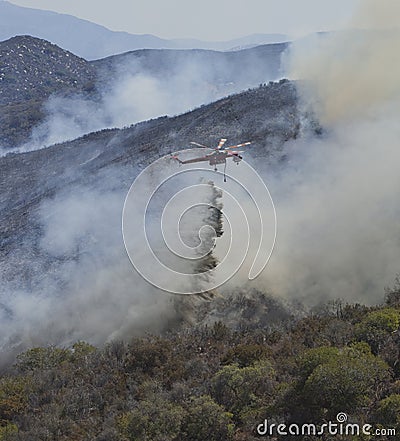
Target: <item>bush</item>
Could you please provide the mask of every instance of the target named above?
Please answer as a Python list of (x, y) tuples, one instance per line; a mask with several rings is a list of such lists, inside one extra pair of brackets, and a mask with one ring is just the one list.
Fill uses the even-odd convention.
[(317, 414), (326, 415), (333, 419), (338, 412), (353, 412), (362, 407), (371, 405), (376, 396), (383, 391), (390, 378), (389, 368), (385, 362), (371, 353), (367, 345), (363, 344), (358, 344), (351, 347), (345, 348), (336, 355), (317, 365), (308, 377), (301, 392), (305, 404), (316, 410)]
[(18, 433), (18, 428), (15, 424), (9, 423), (6, 424), (0, 427), (0, 441), (6, 440), (7, 439), (9, 435), (14, 435)]
[(28, 403), (28, 400), (31, 387), (29, 379), (24, 377), (4, 377), (0, 379), (0, 422), (2, 421), (11, 419), (16, 416), (23, 413)]
[(17, 358), (17, 367), (20, 371), (24, 372), (38, 370), (46, 370), (54, 368), (58, 366), (65, 361), (69, 360), (70, 356), (70, 351), (63, 349), (55, 347), (50, 347), (46, 348), (36, 347), (38, 348), (33, 348), (21, 354)]
[(387, 427), (396, 426), (400, 429), (400, 394), (394, 394), (380, 401), (377, 408), (376, 415), (377, 423)]
[(223, 364), (230, 364), (237, 363), (239, 367), (244, 367), (253, 365), (255, 362), (260, 361), (267, 358), (271, 354), (271, 350), (270, 350), (265, 346), (257, 344), (241, 344), (229, 349), (222, 361)]
[(216, 401), (234, 414), (236, 420), (241, 420), (242, 413), (246, 412), (251, 408), (262, 406), (265, 400), (272, 397), (276, 383), (275, 380), (275, 372), (271, 365), (268, 361), (264, 361), (251, 366), (241, 368), (237, 365), (230, 365), (223, 368), (215, 375), (212, 381), (212, 394)]
[(398, 310), (391, 308), (384, 309), (371, 312), (359, 323), (355, 326), (355, 335), (358, 340), (367, 342), (371, 347), (374, 353), (377, 354), (386, 340), (390, 337), (392, 333), (399, 329), (400, 321), (400, 313)]
[(233, 439), (234, 429), (234, 425), (232, 421), (232, 414), (228, 413), (223, 407), (214, 402), (212, 398), (207, 395), (192, 399), (187, 407), (187, 412), (183, 421), (182, 428), (182, 436), (180, 439), (184, 441), (228, 441)]
[(181, 430), (181, 424), (184, 414), (182, 407), (171, 403), (159, 397), (154, 396), (152, 401), (145, 400), (139, 403), (136, 409), (122, 415), (117, 418), (117, 426), (124, 439), (135, 441), (171, 441), (176, 439)]

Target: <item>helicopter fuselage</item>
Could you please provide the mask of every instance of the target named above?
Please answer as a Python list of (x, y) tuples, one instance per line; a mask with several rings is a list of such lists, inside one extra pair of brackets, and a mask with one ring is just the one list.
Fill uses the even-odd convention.
[(223, 164), (225, 163), (228, 156), (228, 154), (224, 152), (216, 152), (209, 155), (207, 155), (209, 159), (209, 164), (212, 165)]

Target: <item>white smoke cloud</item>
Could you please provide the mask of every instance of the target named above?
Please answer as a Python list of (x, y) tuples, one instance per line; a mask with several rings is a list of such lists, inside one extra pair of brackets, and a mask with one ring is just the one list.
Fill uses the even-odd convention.
[(205, 84), (195, 67), (185, 70), (175, 76), (163, 80), (151, 75), (125, 73), (115, 79), (111, 88), (102, 92), (98, 101), (83, 96), (65, 97), (51, 96), (44, 106), (47, 116), (43, 122), (33, 129), (31, 140), (24, 145), (11, 151), (29, 151), (62, 142), (75, 139), (85, 134), (107, 128), (122, 128), (138, 122), (166, 115), (172, 116), (192, 109), (203, 104), (208, 103), (221, 96), (212, 85)]
[[(97, 344), (103, 343), (112, 335), (119, 336), (119, 330), (129, 323), (132, 333), (140, 333), (144, 323), (153, 323), (154, 332), (160, 331), (168, 320), (177, 317), (174, 308), (167, 296), (160, 295), (146, 285), (134, 271), (124, 251), (121, 234), (120, 221), (123, 193), (104, 189), (95, 190), (83, 187), (72, 193), (65, 191), (40, 206), (40, 221), (44, 228), (44, 234), (40, 241), (38, 259), (44, 265), (31, 273), (33, 281), (31, 290), (16, 290), (14, 286), (2, 284), (3, 319), (0, 323), (1, 346), (6, 353), (10, 348), (10, 342), (15, 341), (20, 349), (30, 345), (49, 344), (68, 344), (79, 339), (86, 339)], [(19, 262), (21, 266), (29, 264), (30, 256), (26, 262)]]

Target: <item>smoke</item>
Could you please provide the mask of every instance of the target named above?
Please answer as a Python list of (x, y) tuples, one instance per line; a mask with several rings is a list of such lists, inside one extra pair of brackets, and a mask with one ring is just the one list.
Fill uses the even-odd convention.
[[(121, 216), (124, 199), (129, 185), (139, 171), (131, 168), (103, 168), (94, 179), (90, 174), (82, 178), (82, 170), (68, 170), (69, 181), (77, 183), (60, 190), (50, 199), (42, 201), (38, 212), (33, 208), (29, 210), (29, 228), (26, 234), (18, 231), (18, 248), (14, 247), (1, 264), (0, 309), (0, 348), (5, 358), (30, 346), (52, 344), (67, 345), (81, 338), (97, 345), (116, 338), (123, 338), (147, 332), (158, 332), (182, 322), (194, 320), (193, 309), (196, 299), (170, 296), (157, 290), (136, 273), (129, 260), (123, 245), (121, 230)], [(66, 97), (52, 96), (46, 104), (47, 119), (33, 131), (32, 140), (18, 151), (29, 151), (108, 127), (120, 127), (165, 114), (173, 115), (250, 86), (275, 78), (275, 74), (264, 70), (249, 57), (245, 70), (233, 69), (222, 62), (217, 69), (210, 61), (204, 63), (186, 54), (166, 67), (161, 65), (151, 72), (140, 63), (128, 61), (122, 63), (113, 71), (106, 72), (110, 80), (99, 82), (96, 96), (80, 95)], [(203, 209), (184, 218), (182, 224), (186, 235), (196, 237), (202, 224), (212, 224), (214, 233), (207, 229), (203, 229), (202, 245), (207, 248), (222, 234), (221, 215), (218, 210)], [(197, 266), (185, 263), (183, 270), (201, 272), (216, 265), (217, 260), (212, 249)], [(219, 192), (214, 189), (209, 192), (195, 197), (220, 208)], [(101, 147), (94, 148), (97, 155), (80, 165), (97, 160)], [(161, 237), (154, 235), (153, 240), (156, 249), (161, 243)], [(155, 220), (149, 227), (151, 232), (157, 224)], [(141, 250), (137, 247), (134, 252), (140, 256)], [(44, 169), (43, 182), (48, 178)], [(140, 158), (142, 164), (147, 158)], [(92, 184), (81, 185), (84, 181)]]
[[(286, 144), (287, 163), (264, 176), (275, 202), (278, 218), (278, 235), (274, 253), (262, 275), (253, 283), (282, 297), (306, 300), (310, 305), (331, 298), (373, 303), (380, 302), (384, 286), (390, 284), (399, 270), (400, 248), (399, 200), (400, 176), (398, 172), (400, 128), (398, 121), (400, 82), (398, 54), (400, 47), (399, 31), (394, 28), (397, 2), (387, 2), (384, 14), (375, 13), (376, 2), (366, 1), (349, 27), (368, 26), (369, 30), (339, 33), (292, 45), (287, 61), (288, 74), (298, 80), (301, 104), (306, 112), (311, 106), (325, 128), (320, 137), (305, 133), (302, 137)], [(0, 348), (18, 351), (32, 345), (55, 343), (64, 345), (82, 338), (97, 344), (106, 341), (148, 331), (160, 331), (182, 319), (190, 319), (190, 309), (183, 299), (162, 294), (135, 273), (123, 247), (120, 225), (122, 207), (127, 188), (120, 183), (128, 181), (133, 170), (120, 169), (99, 174), (94, 186), (73, 186), (41, 204), (39, 216), (42, 232), (38, 244), (30, 242), (10, 256), (7, 264), (30, 274), (10, 283), (6, 268), (2, 268), (3, 276), (0, 311)], [(165, 113), (173, 114), (214, 99), (227, 90), (222, 88), (216, 91), (201, 65), (190, 63), (170, 77), (137, 74), (123, 68), (115, 84), (103, 90), (98, 102), (84, 97), (52, 98), (48, 104), (49, 119), (36, 131), (37, 145), (55, 142), (100, 128), (125, 125)], [(199, 232), (197, 220), (203, 221), (203, 213), (188, 218), (184, 228)], [(246, 267), (225, 289), (243, 284), (248, 272)], [(217, 207), (219, 196), (212, 192), (205, 198)], [(220, 230), (220, 217), (210, 211), (210, 218)]]
[(399, 4), (394, 0), (385, 0), (381, 2), (368, 0), (362, 2), (359, 10), (349, 25), (349, 30), (322, 37), (316, 36), (308, 41), (293, 45), (289, 62), (289, 70), (291, 77), (307, 80), (312, 90), (303, 89), (304, 99), (314, 104), (323, 123), (329, 125), (356, 119), (371, 117), (386, 104), (397, 102), (400, 97), (399, 79), (400, 75), (400, 62), (395, 55), (400, 46), (400, 33)]
[(399, 202), (400, 176), (398, 169), (400, 158), (399, 142), (400, 136), (399, 114), (400, 96), (400, 62), (396, 55), (400, 49), (400, 31), (398, 27), (399, 5), (397, 1), (365, 1), (349, 26), (350, 30), (365, 24), (369, 29), (341, 32), (293, 44), (286, 60), (290, 77), (298, 80), (300, 99), (304, 108), (311, 106), (324, 127), (324, 133), (317, 139), (310, 135), (288, 144), (288, 166), (273, 178), (268, 179), (278, 211), (278, 238), (275, 252), (262, 280), (279, 295), (305, 299), (312, 304), (331, 298), (374, 303), (381, 301), (384, 287), (392, 283), (400, 268), (400, 245)]
[(379, 30), (389, 30), (398, 28), (400, 23), (400, 4), (394, 0), (382, 0), (378, 2), (374, 0), (363, 0), (363, 1), (357, 14), (352, 18), (352, 25), (357, 28)]
[[(157, 289), (148, 283), (135, 271), (125, 251), (121, 228), (121, 215), (127, 188), (120, 184), (132, 175), (132, 169), (118, 168), (101, 173), (91, 185), (74, 185), (58, 192), (52, 199), (46, 199), (41, 203), (37, 216), (42, 232), (37, 238), (27, 237), (26, 242), (2, 265), (2, 285), (0, 295), (0, 349), (2, 353), (1, 365), (6, 363), (13, 355), (29, 347), (49, 344), (68, 345), (78, 340), (85, 340), (97, 345), (115, 339), (123, 339), (149, 332), (158, 333), (175, 326), (183, 321), (191, 322), (194, 300), (168, 294)], [(204, 208), (200, 213), (189, 211), (183, 225), (182, 235), (188, 243), (195, 238), (203, 225), (210, 225), (221, 235), (220, 217), (215, 211)], [(148, 215), (150, 232), (160, 226), (160, 216), (167, 194), (165, 190), (149, 209)], [(219, 206), (219, 195), (211, 183), (198, 197), (203, 203)], [(215, 266), (216, 260), (210, 253), (196, 265)], [(163, 244), (160, 240), (152, 243), (159, 256), (164, 256)], [(203, 271), (188, 262), (182, 270), (191, 271)], [(18, 277), (7, 277), (14, 265), (18, 265)], [(143, 216), (139, 209), (133, 216)], [(135, 196), (139, 204), (141, 191)], [(36, 249), (36, 256), (31, 255), (32, 248)], [(211, 235), (208, 239), (209, 246), (213, 243)], [(133, 252), (140, 255), (141, 250), (137, 248)]]
[(139, 121), (151, 119), (168, 113), (174, 114), (185, 109), (182, 104), (173, 97), (173, 86), (169, 84), (163, 84), (156, 78), (140, 74), (134, 75), (125, 74), (117, 77), (111, 88), (102, 91), (97, 99), (80, 95), (69, 97), (51, 96), (45, 105), (46, 120), (33, 129), (31, 140), (18, 151), (26, 151), (35, 150), (42, 147), (75, 139), (85, 134), (106, 128), (117, 127), (121, 128), (135, 123)]
[(97, 92), (93, 94), (81, 94), (65, 97), (54, 95), (49, 98), (44, 107), (46, 119), (34, 128), (29, 142), (11, 151), (30, 151), (54, 144), (74, 139), (85, 134), (107, 128), (122, 128), (138, 122), (165, 115), (172, 116), (183, 113), (227, 95), (238, 92), (246, 88), (257, 86), (262, 82), (274, 80), (280, 75), (278, 63), (279, 55), (273, 53), (260, 58), (248, 51), (227, 54), (204, 51), (156, 51), (137, 57), (127, 55), (117, 62), (98, 68)]

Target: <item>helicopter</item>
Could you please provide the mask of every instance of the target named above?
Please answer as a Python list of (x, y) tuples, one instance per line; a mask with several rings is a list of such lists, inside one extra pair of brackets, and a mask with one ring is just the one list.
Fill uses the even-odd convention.
[(200, 157), (195, 158), (186, 160), (182, 160), (176, 155), (171, 155), (171, 158), (179, 162), (180, 165), (199, 162), (208, 162), (209, 164), (214, 166), (214, 171), (217, 171), (217, 165), (224, 164), (224, 182), (226, 182), (226, 175), (225, 175), (227, 159), (232, 158), (233, 162), (239, 165), (239, 162), (243, 159), (240, 154), (245, 152), (243, 151), (231, 151), (237, 148), (244, 147), (251, 144), (251, 142), (247, 142), (235, 145), (224, 147), (227, 140), (226, 138), (221, 138), (217, 147), (213, 148), (200, 144), (196, 142), (189, 142), (194, 146), (208, 149), (213, 150), (212, 152)]

